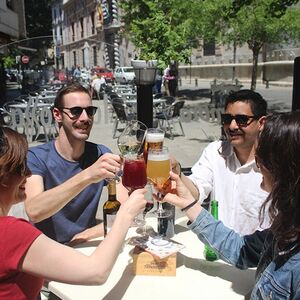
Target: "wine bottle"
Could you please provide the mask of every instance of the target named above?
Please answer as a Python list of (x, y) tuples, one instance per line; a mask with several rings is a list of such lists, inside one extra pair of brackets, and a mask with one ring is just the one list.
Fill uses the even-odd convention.
[(104, 229), (104, 236), (108, 235), (107, 234), (111, 229), (117, 213), (120, 207), (121, 203), (117, 200), (116, 193), (116, 183), (115, 181), (111, 181), (108, 185), (108, 200), (104, 203), (103, 208)]
[[(216, 253), (212, 250), (212, 248), (206, 245), (205, 244), (204, 253), (205, 259), (209, 261), (213, 261), (218, 259), (218, 257)], [(211, 203), (211, 213), (213, 217), (217, 220), (218, 218), (218, 202), (216, 200), (212, 200)]]

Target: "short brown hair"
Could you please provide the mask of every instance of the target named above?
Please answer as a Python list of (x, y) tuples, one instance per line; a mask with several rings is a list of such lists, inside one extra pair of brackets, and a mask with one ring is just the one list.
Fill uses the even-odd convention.
[(58, 92), (54, 102), (54, 107), (58, 108), (63, 107), (63, 97), (69, 93), (80, 92), (88, 94), (90, 96), (88, 89), (87, 89), (78, 83), (72, 83), (60, 89)]
[(28, 144), (25, 136), (7, 127), (2, 127), (4, 128), (0, 128), (1, 135), (0, 142), (0, 183), (2, 183), (7, 175), (14, 174), (18, 173), (23, 175), (27, 171), (26, 158), (28, 148)]

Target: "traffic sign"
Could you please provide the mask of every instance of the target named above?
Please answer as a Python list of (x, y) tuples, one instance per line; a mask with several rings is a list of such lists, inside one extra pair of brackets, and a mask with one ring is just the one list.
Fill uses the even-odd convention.
[(26, 64), (29, 63), (29, 57), (27, 56), (22, 56), (21, 60), (22, 58), (22, 63)]

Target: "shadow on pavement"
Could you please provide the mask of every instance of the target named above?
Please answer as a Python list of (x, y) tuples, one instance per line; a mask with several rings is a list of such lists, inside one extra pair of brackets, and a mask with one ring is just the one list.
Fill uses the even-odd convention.
[(181, 89), (181, 91), (179, 87), (178, 93), (177, 94), (179, 98), (185, 98), (191, 100), (195, 100), (201, 98), (211, 98), (211, 90), (209, 89)]

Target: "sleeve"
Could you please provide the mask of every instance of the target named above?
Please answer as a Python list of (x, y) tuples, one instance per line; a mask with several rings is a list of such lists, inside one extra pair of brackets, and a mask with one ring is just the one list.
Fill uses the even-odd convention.
[(33, 175), (37, 175), (44, 176), (44, 165), (36, 154), (32, 149), (29, 149), (27, 155), (27, 164)]
[(103, 145), (99, 144), (98, 147), (99, 151), (101, 154), (102, 155), (106, 153), (112, 153), (111, 149)]
[(4, 268), (9, 272), (17, 269), (20, 262), (24, 255), (27, 251), (36, 238), (43, 233), (28, 222), (22, 219), (10, 218), (3, 234), (2, 239), (4, 236), (4, 241), (0, 245), (1, 256), (3, 256)]
[(188, 225), (189, 227), (203, 243), (208, 245), (214, 249), (219, 255), (221, 259), (241, 269), (251, 268), (257, 266), (263, 250), (266, 237), (268, 231), (256, 231), (255, 233), (243, 237), (234, 231), (228, 228), (220, 221), (215, 220), (205, 209), (202, 209), (196, 220), (192, 223)]
[(203, 202), (203, 200), (207, 198), (213, 188), (213, 174), (212, 161), (211, 163), (212, 157), (211, 159), (213, 149), (210, 149), (208, 145), (204, 150), (200, 158), (194, 165), (191, 169), (192, 173), (189, 177), (189, 178), (197, 187), (199, 191), (200, 197), (200, 201)]

